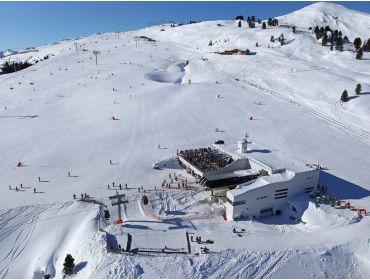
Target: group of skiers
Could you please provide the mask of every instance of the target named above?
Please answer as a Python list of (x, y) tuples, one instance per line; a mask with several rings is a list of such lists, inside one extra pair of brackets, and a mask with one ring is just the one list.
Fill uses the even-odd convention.
[[(122, 186), (121, 182), (118, 186), (114, 184), (116, 183), (114, 181), (112, 184), (112, 188), (113, 188), (117, 187), (121, 190), (122, 190)], [(108, 190), (111, 189), (111, 187), (109, 183), (107, 186)], [(125, 187), (126, 190), (128, 186), (126, 182)]]
[[(23, 185), (21, 182), (20, 187), (19, 189), (17, 185), (14, 189), (15, 191), (19, 191), (19, 190), (23, 189)], [(13, 190), (12, 186), (10, 184), (9, 186), (9, 190)], [(36, 192), (37, 194), (36, 188), (33, 189), (35, 194)]]

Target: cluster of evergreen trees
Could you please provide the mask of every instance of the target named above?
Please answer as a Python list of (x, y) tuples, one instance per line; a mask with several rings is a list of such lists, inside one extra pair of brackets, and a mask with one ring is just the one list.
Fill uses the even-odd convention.
[(357, 50), (356, 59), (362, 59), (363, 55), (363, 52), (370, 52), (370, 38), (366, 41), (363, 44), (361, 48), (362, 41), (361, 38), (357, 37), (354, 41), (353, 43), (356, 50)]
[(26, 61), (24, 62), (6, 62), (1, 66), (0, 67), (0, 75), (2, 74), (6, 74), (16, 72), (29, 67), (30, 66), (34, 65)]
[[(343, 102), (348, 102), (349, 100), (349, 98), (348, 91), (345, 89), (342, 94), (340, 100)], [(355, 89), (355, 93), (358, 97), (361, 93), (362, 89), (361, 84), (357, 84)]]
[[(314, 33), (316, 37), (317, 40), (322, 39), (322, 45), (325, 46), (330, 43), (330, 48), (332, 51), (335, 45), (336, 50), (341, 51), (343, 51), (343, 40), (342, 36), (343, 36), (342, 32), (339, 30), (332, 30), (329, 26), (323, 27), (316, 26), (314, 29)], [(346, 37), (343, 38), (346, 39)]]
[[(269, 18), (266, 26), (266, 22), (263, 22), (259, 19), (252, 15), (253, 16), (248, 16), (246, 20), (248, 24), (249, 28), (255, 28), (255, 22), (259, 22), (257, 23), (260, 24), (262, 23), (262, 29), (266, 29), (267, 25), (270, 27), (273, 26), (278, 26), (279, 23), (277, 19), (273, 18)], [(242, 21), (244, 21), (244, 17), (243, 15), (239, 15), (234, 18), (238, 21), (238, 27), (241, 27), (242, 25)]]
[(278, 26), (279, 22), (277, 19), (273, 18), (269, 18), (267, 22), (267, 23), (269, 27), (272, 26)]

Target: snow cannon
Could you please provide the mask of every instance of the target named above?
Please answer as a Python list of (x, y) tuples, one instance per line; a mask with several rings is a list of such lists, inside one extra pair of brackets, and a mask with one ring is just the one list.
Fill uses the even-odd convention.
[(249, 120), (253, 120), (253, 116), (251, 116), (250, 115)]
[(17, 165), (17, 167), (22, 167), (22, 163), (20, 162), (18, 162)]

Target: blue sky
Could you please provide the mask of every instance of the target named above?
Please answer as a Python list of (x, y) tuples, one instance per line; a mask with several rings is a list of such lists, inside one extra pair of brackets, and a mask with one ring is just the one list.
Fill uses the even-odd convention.
[[(83, 36), (99, 32), (124, 31), (135, 29), (152, 24), (158, 24), (164, 21), (188, 22), (190, 20), (202, 20), (231, 19), (240, 14), (245, 15), (254, 15), (259, 18), (264, 19), (285, 14), (309, 5), (314, 2), (9, 2), (0, 2), (1, 23), (0, 34), (0, 50), (10, 49), (17, 50), (28, 47), (35, 47), (62, 39)], [(352, 9), (370, 13), (370, 2), (340, 2), (340, 4)]]

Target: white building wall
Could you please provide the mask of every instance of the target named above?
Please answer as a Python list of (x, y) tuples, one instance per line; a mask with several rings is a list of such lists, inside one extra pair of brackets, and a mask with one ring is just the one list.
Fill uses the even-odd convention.
[[(237, 206), (233, 206), (228, 202), (226, 202), (226, 215), (228, 220), (243, 218), (261, 217), (260, 210), (272, 208), (272, 213), (275, 214), (277, 210), (282, 210), (287, 204), (288, 200), (292, 197), (305, 192), (306, 188), (312, 187), (316, 190), (319, 178), (319, 170), (304, 171), (306, 172), (297, 173), (289, 180), (269, 184), (253, 189), (252, 189), (234, 197), (230, 191), (227, 194), (227, 200), (233, 202), (242, 202), (244, 203)], [(288, 189), (286, 198), (275, 199), (275, 190), (281, 190), (283, 189)]]

